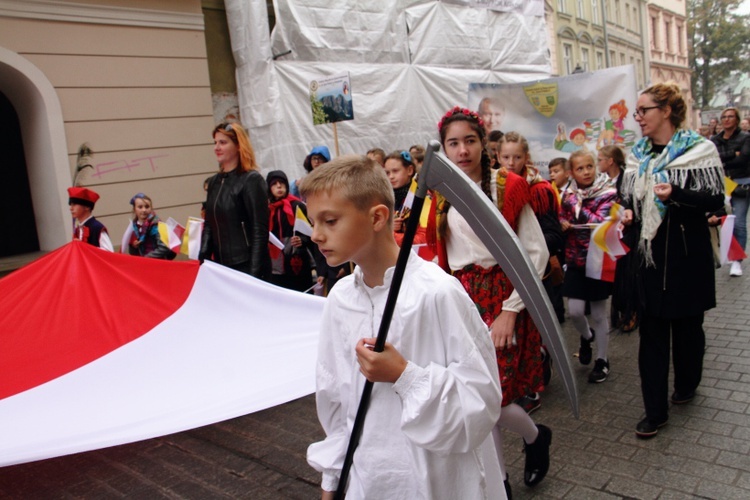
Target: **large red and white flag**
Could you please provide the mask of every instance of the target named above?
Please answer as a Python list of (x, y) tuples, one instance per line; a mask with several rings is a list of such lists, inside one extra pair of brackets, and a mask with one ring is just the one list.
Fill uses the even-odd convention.
[(136, 441), (205, 425), (277, 405), (313, 392), (317, 335), (324, 299), (276, 287), (214, 263), (180, 262), (141, 258), (106, 252), (76, 240), (0, 280), (0, 412), (0, 467)]

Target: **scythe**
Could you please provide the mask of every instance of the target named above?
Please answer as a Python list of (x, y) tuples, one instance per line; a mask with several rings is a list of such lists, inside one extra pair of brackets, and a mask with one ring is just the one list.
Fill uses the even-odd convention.
[(482, 241), (508, 277), (522, 299), (556, 364), (575, 417), (579, 416), (577, 389), (559, 323), (545, 290), (534, 267), (517, 236), (488, 197), (457, 167), (443, 154), (439, 152), (440, 144), (436, 141), (431, 141), (427, 149), (424, 165), (420, 173), (419, 186), (439, 191), (465, 219), (473, 231)]

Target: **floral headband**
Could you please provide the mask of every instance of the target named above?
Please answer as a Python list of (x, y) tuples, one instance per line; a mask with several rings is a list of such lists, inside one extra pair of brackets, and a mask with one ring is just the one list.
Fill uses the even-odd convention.
[(445, 120), (457, 114), (462, 114), (472, 118), (477, 121), (478, 125), (484, 129), (484, 124), (482, 120), (477, 113), (466, 108), (462, 108), (458, 106), (456, 106), (448, 111), (441, 119), (438, 124), (438, 130), (441, 131), (443, 127)]

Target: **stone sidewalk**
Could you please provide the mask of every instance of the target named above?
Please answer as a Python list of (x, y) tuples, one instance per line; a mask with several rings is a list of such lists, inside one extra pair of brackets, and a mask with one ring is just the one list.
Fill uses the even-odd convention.
[[(551, 469), (546, 479), (534, 489), (525, 488), (522, 481), (523, 457), (520, 437), (506, 432), (505, 454), (515, 498), (645, 498), (688, 498), (749, 499), (750, 495), (750, 283), (748, 277), (730, 279), (726, 268), (717, 271), (718, 307), (708, 313), (706, 320), (707, 345), (703, 381), (693, 403), (671, 409), (669, 423), (653, 440), (637, 440), (633, 429), (642, 415), (637, 360), (638, 333), (613, 335), (610, 345), (611, 375), (603, 384), (587, 384), (588, 369), (573, 362), (581, 400), (581, 419), (573, 418), (557, 376), (543, 397), (543, 407), (533, 414), (536, 421), (553, 428)], [(137, 443), (0, 469), (0, 498), (186, 498), (311, 499), (319, 497), (318, 474), (305, 463), (306, 445), (322, 437), (312, 395), (285, 405), (199, 429)], [(569, 321), (563, 325), (569, 341), (569, 353), (577, 352), (577, 337)], [(750, 276), (750, 265), (745, 265), (745, 273)]]

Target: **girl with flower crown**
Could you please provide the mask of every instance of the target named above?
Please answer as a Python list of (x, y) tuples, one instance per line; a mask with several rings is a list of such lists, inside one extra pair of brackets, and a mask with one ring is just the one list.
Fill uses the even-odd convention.
[[(705, 338), (703, 327), (704, 312), (715, 307), (715, 270), (706, 213), (719, 210), (724, 204), (724, 175), (720, 157), (713, 143), (691, 130), (683, 128), (687, 106), (676, 83), (660, 83), (647, 88), (638, 98), (634, 117), (641, 128), (643, 137), (630, 151), (621, 187), (624, 205), (631, 207), (625, 211), (621, 222), (626, 225), (634, 224), (639, 241), (637, 246), (640, 320), (639, 370), (646, 416), (636, 426), (635, 434), (641, 438), (652, 438), (668, 420), (668, 402), (683, 404), (691, 401), (701, 380)], [(668, 400), (670, 345), (674, 371), (674, 391)]]
[[(131, 198), (130, 203), (133, 207), (133, 217), (131, 225), (125, 233), (130, 235), (127, 239), (127, 248), (130, 255), (161, 259), (174, 259), (176, 254), (165, 245), (162, 241), (158, 231), (159, 218), (153, 210), (153, 204), (151, 199), (143, 193), (138, 193)], [(123, 246), (123, 252), (126, 250)]]
[[(436, 192), (435, 201), (435, 228), (428, 232), (428, 238), (433, 237), (440, 265), (457, 277), (477, 306), (495, 344), (503, 394), (503, 407), (500, 418), (493, 431), (497, 452), (508, 493), (509, 489), (502, 452), (502, 428), (510, 429), (523, 437), (526, 455), (523, 481), (530, 486), (538, 484), (546, 475), (549, 465), (550, 429), (543, 425), (536, 425), (528, 414), (514, 400), (526, 394), (543, 390), (541, 337), (513, 284), (459, 212), (452, 209), (443, 196)], [(498, 208), (518, 236), (541, 278), (549, 256), (542, 231), (530, 206), (530, 189), (525, 179), (511, 172), (491, 170), (489, 157), (485, 149), (486, 137), (482, 121), (477, 114), (467, 109), (455, 107), (442, 118), (438, 126), (442, 145), (447, 157), (474, 181)]]

